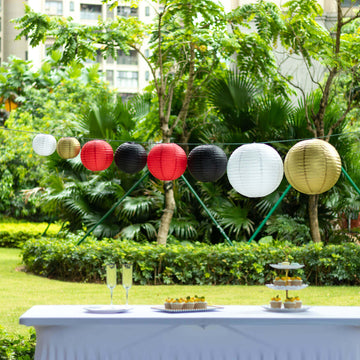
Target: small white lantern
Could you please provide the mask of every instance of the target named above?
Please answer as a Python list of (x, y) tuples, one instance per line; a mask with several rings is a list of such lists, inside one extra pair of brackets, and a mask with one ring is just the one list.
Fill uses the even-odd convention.
[(44, 156), (48, 156), (54, 153), (56, 149), (56, 140), (53, 135), (45, 134), (39, 134), (34, 137), (32, 144), (33, 148), (33, 150), (39, 155)]
[(253, 143), (240, 146), (233, 152), (228, 161), (227, 168), (227, 175), (230, 183), (235, 190), (244, 196), (253, 198), (266, 196), (276, 190), (283, 178), (283, 162), (278, 152), (270, 146), (265, 144), (259, 144)]

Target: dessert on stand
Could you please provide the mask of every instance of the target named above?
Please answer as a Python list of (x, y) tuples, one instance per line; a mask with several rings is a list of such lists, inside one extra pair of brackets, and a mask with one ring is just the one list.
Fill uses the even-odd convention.
[(272, 284), (266, 284), (267, 287), (273, 290), (285, 291), (285, 298), (282, 300), (280, 296), (278, 295), (272, 298), (269, 305), (264, 305), (263, 307), (265, 310), (277, 312), (299, 312), (306, 311), (311, 307), (307, 306), (304, 306), (299, 296), (289, 296), (289, 291), (301, 290), (307, 287), (308, 285), (303, 283), (303, 281), (299, 276), (291, 277), (289, 275), (290, 270), (296, 270), (304, 267), (304, 265), (297, 263), (291, 263), (287, 260), (277, 264), (270, 264), (271, 267), (278, 270), (283, 270), (283, 276), (277, 276), (274, 280)]

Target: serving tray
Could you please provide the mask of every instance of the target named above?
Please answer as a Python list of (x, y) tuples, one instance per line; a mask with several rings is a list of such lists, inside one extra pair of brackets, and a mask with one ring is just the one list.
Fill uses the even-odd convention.
[(199, 312), (207, 312), (219, 310), (223, 309), (224, 307), (222, 306), (208, 305), (206, 309), (165, 309), (165, 307), (164, 305), (161, 305), (157, 306), (152, 306), (151, 309), (167, 313), (180, 313)]
[(272, 308), (268, 305), (264, 305), (261, 307), (267, 311), (281, 313), (290, 313), (305, 312), (307, 311), (312, 307), (308, 306), (303, 306), (300, 308), (291, 309), (283, 308)]

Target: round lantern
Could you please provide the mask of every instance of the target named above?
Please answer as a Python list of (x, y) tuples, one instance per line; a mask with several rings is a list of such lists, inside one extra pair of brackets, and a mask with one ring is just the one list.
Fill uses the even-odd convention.
[(265, 144), (254, 144), (241, 145), (233, 152), (228, 161), (227, 168), (227, 175), (230, 183), (235, 190), (244, 196), (255, 198), (265, 196), (275, 191), (282, 181), (283, 175), (283, 163), (281, 157), (275, 149)]
[(128, 142), (123, 144), (118, 147), (115, 153), (114, 159), (115, 163), (119, 169), (127, 173), (133, 174), (138, 172), (142, 170), (146, 164), (147, 160), (147, 154), (144, 148), (140, 144), (132, 143)]
[(189, 154), (188, 159), (188, 168), (193, 177), (197, 180), (205, 182), (214, 182), (221, 178), (224, 174), (226, 170), (227, 160), (226, 155), (222, 149), (217, 146), (213, 145), (203, 145), (195, 147)]
[(284, 165), (285, 175), (289, 183), (298, 191), (309, 195), (320, 194), (327, 191), (335, 185), (338, 180), (341, 173), (341, 159), (336, 149), (326, 141), (318, 139), (311, 139), (302, 141), (296, 144), (290, 149), (285, 158)]
[(178, 178), (185, 172), (187, 164), (187, 159), (185, 151), (181, 147), (176, 144), (172, 143), (165, 143), (156, 145), (151, 149), (148, 155), (147, 162), (148, 168), (151, 174), (155, 177), (161, 180), (165, 181), (169, 181), (174, 180)]
[(103, 140), (93, 140), (88, 142), (82, 147), (80, 155), (81, 156), (81, 160), (84, 166), (88, 169), (92, 171), (101, 171), (107, 169), (111, 164), (113, 160), (113, 150), (110, 144)]
[(59, 140), (57, 144), (56, 150), (60, 157), (64, 159), (68, 159), (76, 157), (79, 153), (81, 148), (79, 141), (76, 138), (72, 137), (64, 137)]
[(53, 135), (45, 134), (37, 134), (34, 138), (32, 143), (33, 149), (38, 155), (44, 156), (48, 156), (54, 153), (56, 149), (56, 140)]

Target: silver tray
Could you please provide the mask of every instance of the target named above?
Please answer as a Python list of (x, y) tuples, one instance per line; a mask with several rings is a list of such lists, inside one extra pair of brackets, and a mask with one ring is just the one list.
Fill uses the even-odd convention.
[(270, 264), (270, 266), (276, 269), (299, 269), (304, 267), (304, 265), (295, 263), (291, 263), (288, 265), (283, 265), (280, 263), (278, 264)]
[(280, 308), (272, 308), (268, 305), (264, 305), (261, 307), (267, 311), (281, 313), (290, 313), (305, 312), (307, 311), (312, 307), (308, 306), (302, 306), (301, 308), (289, 309), (283, 307), (279, 309)]
[(151, 309), (167, 313), (181, 313), (200, 312), (206, 312), (220, 310), (224, 308), (223, 306), (208, 305), (206, 309), (165, 309), (164, 305), (161, 305), (157, 306), (152, 306)]
[(274, 290), (300, 290), (305, 288), (308, 287), (308, 284), (303, 284), (299, 286), (294, 286), (288, 285), (284, 286), (280, 286), (272, 284), (266, 284), (267, 287)]

